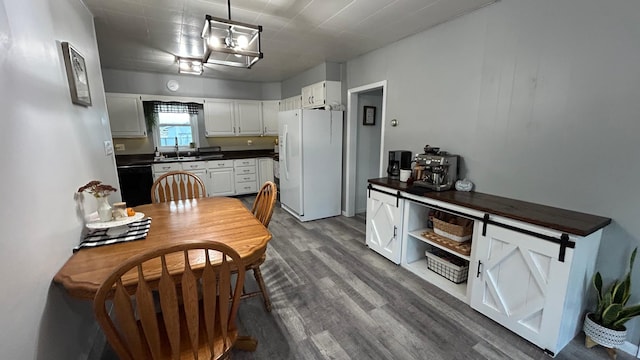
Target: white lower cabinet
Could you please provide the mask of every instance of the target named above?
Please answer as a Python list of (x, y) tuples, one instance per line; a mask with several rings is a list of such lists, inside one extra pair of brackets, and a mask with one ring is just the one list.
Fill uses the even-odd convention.
[(182, 169), (181, 163), (177, 162), (173, 162), (171, 163), (153, 164), (152, 168), (153, 180), (154, 181), (155, 181), (162, 175), (168, 172), (173, 171), (181, 171)]
[(274, 175), (273, 158), (258, 158), (258, 188), (262, 187), (262, 185), (268, 181), (274, 181)]
[(404, 200), (375, 190), (369, 190), (369, 195), (367, 203), (366, 222), (366, 244), (370, 249), (375, 251), (396, 264), (400, 264), (402, 245), (402, 230)]
[(181, 163), (182, 170), (192, 173), (198, 177), (202, 181), (205, 186), (205, 196), (208, 196), (208, 179), (206, 167), (206, 161), (195, 161), (193, 162), (185, 162)]
[[(554, 356), (579, 333), (587, 306), (586, 295), (589, 290), (602, 234), (602, 228), (586, 236), (564, 234), (559, 231), (433, 199), (421, 197), (374, 185), (370, 187), (367, 208), (366, 243), (370, 248), (448, 293)], [(473, 231), (470, 243), (452, 242), (434, 231), (430, 225), (430, 214), (451, 216), (472, 222)], [(445, 268), (459, 275), (453, 282), (449, 272), (429, 268), (425, 255), (426, 251), (439, 254), (450, 262)]]
[[(470, 278), (471, 293), (470, 304), (473, 308), (550, 353), (555, 354), (571, 341), (579, 330), (585, 306), (584, 295), (588, 290), (593, 271), (592, 263), (597, 254), (601, 230), (591, 235), (592, 239), (571, 237), (569, 240), (576, 242), (576, 249), (565, 248), (564, 259), (560, 259), (560, 244), (498, 226), (487, 224), (484, 236), (480, 230), (474, 238), (474, 247), (473, 272)], [(543, 228), (533, 228), (527, 224), (518, 224), (522, 228), (558, 238), (562, 235)], [(576, 253), (580, 255), (580, 259), (573, 257)], [(508, 223), (508, 219), (502, 219), (501, 222)]]
[(235, 195), (235, 184), (233, 164), (233, 160), (219, 160), (215, 161), (207, 161), (207, 177), (208, 175), (207, 188), (208, 196), (222, 196)]
[(235, 189), (237, 195), (252, 193), (257, 193), (257, 177), (256, 158), (253, 159), (244, 159), (234, 160), (235, 182)]

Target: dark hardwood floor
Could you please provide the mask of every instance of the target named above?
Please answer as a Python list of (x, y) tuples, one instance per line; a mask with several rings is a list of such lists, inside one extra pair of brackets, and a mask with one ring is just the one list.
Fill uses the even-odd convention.
[[(234, 351), (233, 358), (238, 359), (481, 359), (546, 359), (550, 357), (540, 349), (472, 309), (467, 305), (368, 249), (365, 245), (365, 223), (363, 215), (348, 218), (340, 216), (327, 219), (301, 223), (277, 206), (269, 228), (273, 235), (262, 271), (273, 305), (273, 312), (267, 313), (264, 309), (261, 296), (248, 299), (241, 304), (238, 324), (243, 335), (251, 335), (259, 340), (257, 352)], [(604, 348), (585, 349), (584, 336), (581, 332), (555, 359), (608, 359)], [(116, 359), (108, 344), (100, 359)], [(633, 359), (631, 355), (619, 351), (618, 360)], [(243, 201), (250, 207), (254, 197), (244, 197)], [(249, 286), (255, 286), (252, 275), (248, 273)]]

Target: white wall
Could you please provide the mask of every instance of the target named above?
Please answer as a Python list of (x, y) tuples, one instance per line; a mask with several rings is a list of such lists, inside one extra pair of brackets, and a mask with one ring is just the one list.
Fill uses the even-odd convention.
[[(640, 244), (640, 162), (637, 158), (640, 153), (640, 55), (638, 18), (640, 2), (633, 0), (600, 1), (596, 0), (503, 0), (492, 5), (348, 62), (347, 67), (348, 89), (382, 80), (388, 80), (387, 119), (398, 119), (399, 127), (386, 127), (385, 150), (405, 147), (417, 154), (427, 144), (461, 155), (463, 174), (475, 183), (478, 191), (610, 217), (614, 223), (605, 229), (597, 264), (606, 280), (623, 274), (631, 248)], [(638, 319), (626, 323), (630, 329), (629, 341), (639, 344)], [(640, 299), (640, 266), (635, 266), (633, 303)]]
[[(76, 359), (86, 357), (97, 329), (89, 302), (71, 299), (56, 285), (52, 285), (52, 278), (72, 253), (72, 248), (79, 243), (83, 225), (80, 207), (73, 198), (76, 190), (90, 180), (97, 179), (118, 187), (114, 158), (104, 154), (103, 141), (111, 139), (92, 17), (79, 0), (1, 0), (0, 5), (0, 102), (2, 130), (0, 134), (0, 166), (3, 170), (0, 190), (2, 239), (0, 243), (0, 281), (3, 291), (0, 301), (0, 359)], [(60, 41), (68, 41), (85, 56), (93, 105), (87, 108), (71, 104)], [(83, 202), (89, 212), (95, 210), (95, 200), (88, 198)], [(112, 201), (118, 201), (121, 197), (116, 193)]]
[[(217, 79), (200, 76), (177, 74), (173, 75), (135, 71), (131, 71), (108, 69), (102, 69), (106, 93), (107, 92), (173, 96), (218, 98), (258, 100), (281, 100), (281, 83), (265, 83)], [(169, 80), (177, 80), (180, 88), (175, 92), (169, 91), (166, 85)]]

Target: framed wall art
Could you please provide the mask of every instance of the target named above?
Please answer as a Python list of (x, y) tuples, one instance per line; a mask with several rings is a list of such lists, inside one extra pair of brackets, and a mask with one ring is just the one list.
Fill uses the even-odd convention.
[(363, 125), (375, 125), (376, 107), (372, 106), (364, 106), (363, 113)]
[(91, 101), (90, 90), (88, 80), (88, 76), (84, 57), (72, 46), (67, 42), (61, 42), (65, 66), (69, 85), (72, 102), (79, 105), (86, 106), (91, 106)]

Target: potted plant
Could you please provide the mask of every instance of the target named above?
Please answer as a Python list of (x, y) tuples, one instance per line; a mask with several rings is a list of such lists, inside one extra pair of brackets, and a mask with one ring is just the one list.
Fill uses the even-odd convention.
[(622, 281), (616, 279), (605, 293), (603, 290), (603, 283), (601, 274), (598, 271), (593, 278), (593, 282), (597, 295), (597, 306), (596, 311), (586, 315), (583, 329), (586, 336), (585, 345), (590, 348), (597, 344), (599, 344), (612, 350), (609, 354), (615, 357), (615, 348), (623, 344), (626, 339), (627, 332), (624, 324), (633, 317), (640, 315), (640, 304), (629, 306), (626, 305), (631, 295), (631, 275), (636, 255), (637, 247), (632, 253), (630, 259), (628, 272)]

